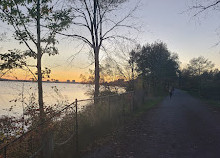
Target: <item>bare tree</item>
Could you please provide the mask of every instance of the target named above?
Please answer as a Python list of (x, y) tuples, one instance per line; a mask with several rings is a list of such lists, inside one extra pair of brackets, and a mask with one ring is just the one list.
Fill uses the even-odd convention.
[(95, 70), (95, 88), (94, 97), (99, 96), (100, 78), (100, 73), (99, 66), (100, 68), (100, 63), (99, 59), (101, 50), (105, 50), (104, 41), (115, 40), (116, 38), (120, 38), (129, 40), (129, 38), (120, 33), (118, 29), (123, 28), (136, 29), (132, 23), (127, 23), (130, 18), (132, 18), (132, 15), (137, 8), (137, 5), (125, 15), (123, 17), (118, 13), (120, 6), (128, 0), (75, 0), (71, 2), (71, 9), (73, 9), (75, 17), (76, 17), (73, 22), (74, 26), (74, 29), (79, 27), (79, 31), (73, 34), (65, 33), (60, 33), (60, 34), (80, 40), (87, 44), (91, 50), (94, 58)]

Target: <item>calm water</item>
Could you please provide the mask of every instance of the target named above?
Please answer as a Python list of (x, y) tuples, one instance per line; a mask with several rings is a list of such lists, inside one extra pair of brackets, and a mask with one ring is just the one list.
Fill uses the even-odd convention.
[[(30, 100), (30, 96), (35, 96), (37, 102), (37, 83), (29, 82), (22, 82), (4, 81), (0, 81), (0, 116), (5, 115), (11, 115), (13, 112), (13, 115), (18, 115), (22, 113), (23, 109), (26, 105), (21, 102), (22, 98), (27, 104)], [(90, 88), (86, 85), (80, 84), (58, 83), (43, 83), (44, 99), (45, 104), (47, 105), (51, 105), (58, 104), (63, 107), (63, 103), (66, 102), (70, 103), (74, 101), (77, 97), (78, 101), (80, 99), (85, 99), (89, 98), (89, 96), (85, 94)], [(12, 105), (13, 107), (13, 111), (9, 113), (9, 109)], [(23, 98), (22, 96), (23, 93)]]

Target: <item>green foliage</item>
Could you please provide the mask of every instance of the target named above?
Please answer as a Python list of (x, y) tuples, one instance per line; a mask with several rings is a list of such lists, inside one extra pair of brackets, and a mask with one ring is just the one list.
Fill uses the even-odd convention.
[(64, 9), (62, 10), (54, 11), (51, 15), (46, 17), (46, 20), (49, 21), (47, 25), (46, 24), (47, 28), (48, 28), (55, 31), (56, 32), (63, 31), (61, 30), (66, 30), (72, 22), (73, 18), (74, 20), (74, 15), (71, 15), (71, 11), (73, 10), (69, 9)]
[(167, 48), (166, 44), (165, 44), (161, 42), (157, 42), (152, 44), (148, 44), (137, 50), (132, 52), (131, 55), (130, 63), (135, 62), (137, 67), (136, 69), (139, 73), (139, 76), (141, 76), (144, 82), (145, 86), (148, 85), (148, 90), (151, 84), (155, 89), (156, 86), (165, 85), (163, 86), (168, 85), (176, 81), (179, 68), (178, 54), (171, 54)]
[[(62, 31), (68, 28), (74, 16), (70, 16), (71, 9), (65, 9), (55, 10), (54, 2), (51, 0), (2, 0), (0, 3), (0, 20), (6, 23), (14, 29), (13, 37), (21, 44), (26, 46), (27, 50), (11, 50), (4, 54), (0, 54), (0, 68), (3, 77), (9, 70), (16, 68), (20, 68), (31, 73), (37, 81), (36, 75), (42, 74), (43, 78), (48, 77), (51, 72), (51, 69), (46, 68), (40, 72), (33, 73), (33, 68), (37, 68), (32, 64), (28, 64), (27, 59), (30, 58), (37, 59), (37, 55), (41, 57), (37, 60), (41, 60), (43, 54), (48, 54), (50, 57), (59, 53), (57, 47), (58, 41), (56, 38), (57, 31)], [(37, 22), (37, 7), (38, 1), (40, 4), (40, 20), (41, 24), (40, 28), (41, 30), (40, 35), (43, 35), (40, 41), (37, 40), (36, 28)], [(41, 47), (39, 50), (38, 46), (39, 42)]]
[[(25, 50), (22, 56), (31, 57), (36, 59), (37, 55), (37, 36), (34, 30), (36, 30), (37, 8), (37, 0), (2, 0), (0, 3), (0, 19), (4, 22), (13, 27), (14, 31), (13, 37), (21, 44), (27, 45), (27, 50)], [(56, 39), (56, 32), (64, 30), (69, 26), (73, 17), (69, 16), (70, 14), (70, 10), (53, 10), (53, 4), (52, 0), (40, 0), (41, 7), (40, 5), (41, 25), (41, 34), (46, 33), (40, 41), (41, 45), (42, 54), (54, 55), (58, 54), (58, 51), (55, 45), (59, 43)], [(16, 52), (18, 57), (22, 53), (19, 51), (14, 52), (11, 57), (15, 59), (15, 54)], [(11, 53), (6, 53), (7, 57)]]
[(18, 68), (22, 68), (22, 66), (26, 65), (25, 58), (26, 60), (26, 56), (23, 55), (25, 54), (23, 54), (18, 50), (10, 50), (9, 53), (1, 54), (0, 55), (0, 70), (9, 69)]
[(172, 55), (172, 57), (170, 53), (167, 49), (166, 45), (163, 43), (153, 43), (155, 44), (143, 46), (142, 50), (137, 55), (136, 60), (138, 67), (138, 71), (139, 71), (144, 75), (150, 75), (157, 78), (162, 78), (168, 76), (173, 77), (171, 76), (176, 76), (176, 71), (177, 71), (179, 66), (177, 60), (178, 60), (178, 56), (176, 55)]

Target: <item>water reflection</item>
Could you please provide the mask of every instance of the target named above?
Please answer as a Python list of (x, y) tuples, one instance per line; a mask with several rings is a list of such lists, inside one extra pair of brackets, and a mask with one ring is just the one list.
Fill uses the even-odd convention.
[[(0, 116), (5, 115), (12, 114), (7, 110), (3, 110), (5, 109), (9, 109), (12, 105), (13, 107), (13, 112), (15, 112), (14, 115), (18, 115), (22, 113), (23, 110), (22, 105), (22, 100), (28, 101), (32, 95), (33, 96), (37, 99), (37, 83), (33, 82), (21, 82), (5, 81), (1, 81), (0, 84)], [(73, 102), (77, 97), (78, 100), (82, 99), (86, 99), (91, 97), (85, 94), (90, 89), (88, 85), (82, 84), (60, 83), (43, 83), (44, 99), (45, 104), (48, 105), (52, 105), (57, 104), (63, 107), (63, 103), (69, 103)]]

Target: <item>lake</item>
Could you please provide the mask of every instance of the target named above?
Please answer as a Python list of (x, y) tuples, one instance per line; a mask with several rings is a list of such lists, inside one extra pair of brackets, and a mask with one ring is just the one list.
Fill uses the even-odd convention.
[[(26, 82), (4, 81), (0, 81), (0, 116), (5, 115), (18, 115), (22, 114), (23, 108), (26, 104), (22, 104), (22, 97), (24, 101), (24, 102), (28, 103), (29, 100), (30, 102), (31, 95), (35, 97), (37, 102), (37, 83), (35, 82)], [(57, 104), (61, 106), (63, 106), (68, 103), (74, 102), (77, 97), (78, 100), (82, 99), (86, 99), (90, 98), (90, 96), (85, 94), (87, 92), (91, 89), (88, 85), (83, 84), (61, 83), (50, 83), (44, 82), (43, 85), (43, 89), (44, 99), (45, 105), (52, 105)], [(10, 107), (12, 107), (13, 105), (13, 111), (9, 111)]]

